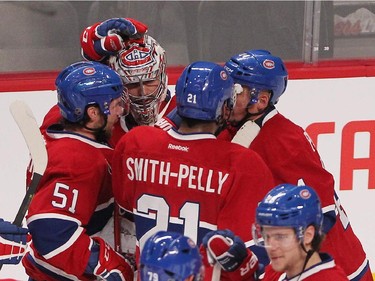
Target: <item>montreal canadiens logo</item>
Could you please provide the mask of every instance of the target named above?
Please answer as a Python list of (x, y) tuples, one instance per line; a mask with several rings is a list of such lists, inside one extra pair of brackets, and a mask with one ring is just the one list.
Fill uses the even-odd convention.
[(92, 75), (96, 73), (96, 72), (95, 68), (91, 67), (88, 67), (84, 69), (83, 72), (84, 75)]
[(120, 58), (123, 65), (130, 67), (134, 66), (138, 67), (141, 66), (146, 65), (153, 61), (150, 50), (147, 48), (142, 49), (134, 48), (134, 47), (127, 50), (128, 51), (122, 53)]
[(275, 62), (271, 60), (267, 59), (263, 61), (263, 66), (267, 69), (274, 69), (275, 67)]
[(304, 189), (300, 191), (300, 194), (301, 198), (306, 199), (310, 198), (311, 196), (311, 194), (309, 190), (305, 189)]
[(221, 71), (220, 74), (221, 79), (223, 80), (227, 80), (228, 76), (226, 72), (225, 71)]

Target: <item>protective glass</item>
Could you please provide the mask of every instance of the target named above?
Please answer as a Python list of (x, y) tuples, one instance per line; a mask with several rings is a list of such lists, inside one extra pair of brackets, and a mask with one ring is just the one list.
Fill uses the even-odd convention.
[(295, 232), (287, 232), (284, 230), (288, 230), (291, 228), (286, 228), (278, 227), (273, 230), (275, 231), (270, 231), (273, 227), (262, 227), (258, 224), (253, 224), (252, 229), (252, 233), (254, 242), (256, 246), (267, 248), (273, 247), (277, 247), (288, 248), (295, 244), (299, 240)]

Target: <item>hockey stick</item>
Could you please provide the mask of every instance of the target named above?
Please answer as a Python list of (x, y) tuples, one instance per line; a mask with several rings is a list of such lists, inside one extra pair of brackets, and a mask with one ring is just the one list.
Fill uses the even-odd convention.
[(115, 251), (119, 253), (122, 253), (121, 242), (121, 219), (119, 207), (117, 203), (115, 201), (114, 206), (115, 204), (114, 211), (114, 241)]
[(220, 281), (221, 272), (221, 268), (219, 264), (217, 263), (215, 263), (213, 268), (212, 279), (210, 280), (215, 281)]
[[(28, 190), (27, 190), (13, 223), (15, 225), (21, 227), (25, 215), (46, 168), (48, 160), (46, 147), (42, 136), (33, 113), (26, 103), (19, 101), (15, 101), (10, 106), (10, 111), (21, 132), (28, 147), (33, 163), (33, 172), (31, 181)], [(0, 264), (0, 271), (2, 267), (2, 264)]]
[(16, 216), (13, 222), (14, 225), (18, 226), (22, 226), (22, 222), (37, 188), (46, 168), (48, 160), (48, 157), (44, 139), (40, 131), (33, 113), (27, 104), (22, 101), (15, 101), (10, 106), (10, 111), (21, 132), (28, 147), (33, 163), (33, 170), (32, 179)]

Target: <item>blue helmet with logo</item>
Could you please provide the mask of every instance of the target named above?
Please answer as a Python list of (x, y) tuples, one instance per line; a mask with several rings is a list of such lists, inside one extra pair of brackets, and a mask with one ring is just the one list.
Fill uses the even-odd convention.
[(259, 204), (256, 210), (256, 223), (261, 226), (293, 227), (300, 238), (303, 232), (308, 226), (313, 225), (315, 226), (316, 232), (320, 233), (323, 218), (320, 200), (314, 189), (308, 186), (298, 186), (290, 184), (281, 184), (272, 189)]
[[(272, 91), (272, 96), (270, 101), (272, 104), (276, 104), (281, 96), (284, 92), (287, 86), (288, 77), (288, 73), (284, 64), (281, 58), (274, 56), (267, 50), (250, 50), (236, 55), (235, 55), (228, 60), (224, 67), (229, 73), (236, 84), (244, 85), (258, 93), (263, 90)], [(257, 95), (251, 103), (251, 104), (257, 102)]]
[(224, 103), (228, 101), (228, 105), (232, 106), (234, 98), (234, 84), (227, 72), (223, 67), (215, 63), (202, 61), (198, 61), (193, 63), (186, 67), (176, 83), (176, 93), (177, 111), (180, 116), (195, 119), (211, 121), (217, 120), (222, 114), (222, 108)]
[(147, 240), (143, 248), (140, 259), (140, 276), (142, 281), (151, 280), (149, 276), (152, 276), (152, 280), (165, 281), (173, 280), (174, 281), (183, 281), (190, 276), (194, 276), (194, 281), (202, 280), (203, 276), (203, 264), (198, 248), (191, 239), (178, 233), (165, 231), (159, 231)]
[(109, 107), (112, 100), (122, 96), (123, 90), (122, 82), (120, 76), (113, 70), (107, 66), (97, 62), (92, 62), (82, 61), (70, 65), (60, 72), (55, 82), (57, 88), (58, 104), (63, 117), (73, 123), (81, 121), (84, 117), (86, 106), (97, 104), (101, 110), (103, 114), (109, 115)]

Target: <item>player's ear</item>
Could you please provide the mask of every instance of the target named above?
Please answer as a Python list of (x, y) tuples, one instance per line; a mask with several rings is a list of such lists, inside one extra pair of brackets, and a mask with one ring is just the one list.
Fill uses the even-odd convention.
[(90, 119), (91, 120), (95, 121), (95, 119), (96, 121), (98, 117), (99, 118), (101, 114), (100, 113), (100, 109), (98, 107), (94, 106), (88, 106), (86, 110), (87, 111), (87, 115)]
[(304, 245), (311, 245), (312, 241), (314, 237), (315, 231), (315, 227), (312, 225), (311, 225), (307, 227), (304, 233)]
[(263, 91), (259, 93), (258, 98), (258, 102), (261, 107), (262, 108), (266, 108), (268, 105), (270, 101), (271, 95), (268, 91)]

